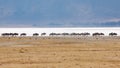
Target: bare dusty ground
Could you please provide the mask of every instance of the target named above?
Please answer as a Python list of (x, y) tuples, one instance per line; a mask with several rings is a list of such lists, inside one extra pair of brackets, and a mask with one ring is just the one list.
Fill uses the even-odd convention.
[(118, 39), (99, 39), (94, 40), (86, 39), (88, 40), (84, 39), (76, 38), (78, 39), (60, 38), (62, 39), (54, 38), (55, 39), (47, 38), (49, 39), (41, 38), (33, 38), (27, 37), (29, 38), (0, 38), (0, 68), (120, 68), (120, 40)]

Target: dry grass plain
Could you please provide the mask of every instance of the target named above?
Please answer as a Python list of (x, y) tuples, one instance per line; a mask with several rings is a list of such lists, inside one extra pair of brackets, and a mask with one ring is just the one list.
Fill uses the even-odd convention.
[(29, 37), (23, 38), (2, 38), (1, 36), (0, 41), (0, 68), (120, 68), (120, 40), (118, 39), (97, 39), (96, 40), (84, 39), (76, 38), (78, 39), (64, 38), (59, 39), (57, 38), (52, 39), (50, 38), (47, 39), (43, 38), (33, 38)]

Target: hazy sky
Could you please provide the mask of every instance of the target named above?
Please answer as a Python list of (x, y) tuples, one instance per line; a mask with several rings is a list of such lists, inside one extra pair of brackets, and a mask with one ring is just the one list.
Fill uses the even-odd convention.
[(120, 0), (0, 0), (0, 27), (73, 27), (96, 26), (120, 26)]

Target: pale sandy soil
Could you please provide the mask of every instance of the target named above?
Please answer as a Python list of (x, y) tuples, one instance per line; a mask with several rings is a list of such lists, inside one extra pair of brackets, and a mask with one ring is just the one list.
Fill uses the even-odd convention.
[(42, 38), (43, 39), (37, 38), (0, 38), (0, 68), (120, 68), (120, 40), (118, 39), (98, 39), (94, 40), (86, 39), (66, 39), (49, 39), (51, 38), (46, 39)]

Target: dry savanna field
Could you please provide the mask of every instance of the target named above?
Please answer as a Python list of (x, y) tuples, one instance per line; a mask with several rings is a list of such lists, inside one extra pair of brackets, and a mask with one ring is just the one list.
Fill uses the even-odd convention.
[(108, 38), (110, 39), (103, 38), (101, 39), (97, 38), (93, 39), (79, 38), (43, 38), (27, 37), (9, 38), (5, 37), (1, 37), (0, 40), (0, 68), (120, 68), (120, 38), (116, 39)]

